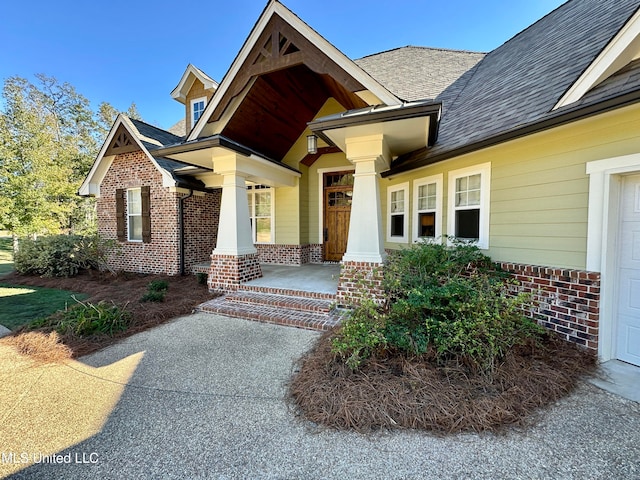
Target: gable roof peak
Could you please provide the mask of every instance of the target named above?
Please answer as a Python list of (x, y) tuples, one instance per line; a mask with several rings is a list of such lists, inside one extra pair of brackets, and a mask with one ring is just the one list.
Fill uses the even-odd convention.
[(416, 50), (427, 51), (440, 52), (460, 54), (481, 55), (486, 55), (487, 52), (482, 52), (463, 49), (456, 49), (437, 47), (422, 46), (410, 45), (405, 46), (397, 47), (366, 55), (360, 58), (356, 59), (356, 61), (365, 59), (379, 55), (405, 50)]
[(640, 58), (640, 4), (635, 12), (588, 66), (579, 77), (563, 95), (553, 108), (554, 110), (578, 101), (595, 87), (634, 61)]
[(214, 111), (228, 93), (232, 83), (243, 67), (249, 60), (249, 56), (260, 38), (266, 31), (271, 21), (277, 18), (295, 31), (315, 48), (316, 48), (350, 77), (360, 83), (364, 90), (368, 90), (383, 103), (390, 105), (399, 104), (400, 100), (390, 91), (376, 80), (327, 40), (278, 0), (269, 0), (267, 4), (221, 82), (219, 87), (203, 113), (187, 138), (187, 140), (194, 140), (200, 135)]
[(171, 97), (184, 104), (186, 101), (186, 96), (196, 79), (203, 83), (205, 90), (211, 90), (215, 91), (218, 87), (218, 83), (205, 73), (194, 65), (189, 63), (184, 72), (178, 84), (171, 93)]

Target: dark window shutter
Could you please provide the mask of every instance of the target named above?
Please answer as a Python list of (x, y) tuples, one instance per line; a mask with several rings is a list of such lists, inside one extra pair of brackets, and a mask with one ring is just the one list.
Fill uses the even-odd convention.
[(125, 208), (125, 198), (126, 192), (122, 189), (116, 189), (116, 226), (117, 240), (123, 243), (126, 239), (126, 235)]
[(142, 186), (141, 189), (141, 196), (142, 218), (142, 237), (143, 243), (151, 243), (151, 229), (150, 206), (150, 186)]

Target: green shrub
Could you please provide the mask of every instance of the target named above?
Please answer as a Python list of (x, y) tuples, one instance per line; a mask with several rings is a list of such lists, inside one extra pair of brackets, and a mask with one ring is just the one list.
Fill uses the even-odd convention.
[(97, 236), (56, 235), (54, 236), (40, 237), (34, 240), (27, 238), (20, 240), (19, 249), (14, 256), (14, 265), (16, 270), (22, 274), (52, 277), (69, 277), (77, 275), (81, 270), (106, 268), (106, 257), (117, 248), (113, 240), (104, 240)]
[(372, 300), (368, 299), (363, 301), (359, 307), (353, 310), (343, 322), (338, 334), (332, 340), (332, 351), (342, 357), (350, 368), (356, 369), (364, 359), (368, 358), (377, 350), (384, 347), (386, 341), (383, 333), (384, 319), (379, 310), (378, 305)]
[(168, 289), (169, 285), (168, 281), (164, 280), (154, 280), (148, 284), (147, 288), (147, 292), (141, 297), (140, 302), (163, 302), (166, 292)]
[(151, 282), (150, 282), (147, 287), (148, 291), (153, 292), (164, 292), (168, 289), (169, 285), (168, 281), (164, 280), (155, 280)]
[(208, 279), (208, 275), (207, 273), (199, 272), (195, 274), (197, 275), (196, 276), (198, 284), (203, 285), (207, 285)]
[(165, 291), (154, 291), (152, 290), (147, 292), (141, 297), (140, 301), (143, 302), (163, 302), (164, 300), (165, 295)]
[(97, 304), (78, 302), (79, 305), (64, 311), (58, 312), (46, 318), (36, 320), (30, 324), (29, 328), (33, 329), (45, 327), (50, 328), (63, 335), (87, 336), (96, 335), (105, 335), (112, 336), (117, 333), (126, 330), (130, 324), (132, 318), (130, 312), (113, 304), (110, 305), (102, 301)]
[(443, 364), (452, 360), (465, 365), (473, 371), (490, 374), (495, 366), (513, 346), (538, 339), (544, 329), (523, 315), (524, 309), (531, 301), (530, 295), (509, 293), (511, 278), (495, 267), (492, 261), (473, 245), (457, 244), (451, 247), (437, 244), (420, 244), (391, 255), (384, 270), (384, 285), (388, 296), (385, 309), (375, 308), (375, 304), (366, 302), (354, 310), (352, 317), (342, 328), (334, 341), (334, 348), (352, 368), (358, 367), (377, 347), (383, 346), (392, 353), (418, 356), (432, 351), (437, 362)]

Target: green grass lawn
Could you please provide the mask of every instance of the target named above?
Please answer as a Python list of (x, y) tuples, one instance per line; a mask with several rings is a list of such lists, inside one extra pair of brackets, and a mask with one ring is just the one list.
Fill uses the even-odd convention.
[(5, 236), (0, 236), (0, 276), (9, 273), (13, 270), (12, 238)]
[(10, 285), (0, 283), (0, 324), (12, 330), (35, 319), (47, 316), (59, 310), (64, 309), (66, 305), (72, 306), (76, 303), (70, 295), (74, 295), (79, 301), (88, 297), (84, 294), (75, 294), (69, 291), (46, 288)]

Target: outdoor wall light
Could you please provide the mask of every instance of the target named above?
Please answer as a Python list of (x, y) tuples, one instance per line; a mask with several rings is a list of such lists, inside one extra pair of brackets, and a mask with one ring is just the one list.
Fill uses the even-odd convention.
[(318, 150), (317, 149), (317, 141), (318, 139), (316, 135), (308, 135), (307, 138), (307, 150), (309, 154), (316, 154)]

